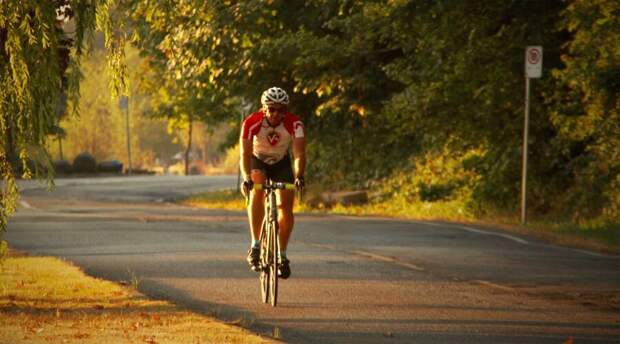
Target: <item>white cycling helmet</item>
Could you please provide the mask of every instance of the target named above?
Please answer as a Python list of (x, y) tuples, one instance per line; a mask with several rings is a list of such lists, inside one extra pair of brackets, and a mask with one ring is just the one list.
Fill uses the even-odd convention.
[(286, 92), (282, 89), (278, 87), (271, 87), (263, 92), (261, 99), (261, 103), (264, 105), (268, 105), (279, 104), (288, 105), (289, 101), (289, 98)]

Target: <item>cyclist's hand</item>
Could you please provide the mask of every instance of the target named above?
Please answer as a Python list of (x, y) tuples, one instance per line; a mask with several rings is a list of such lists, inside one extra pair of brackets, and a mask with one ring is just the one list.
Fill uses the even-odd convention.
[(297, 189), (299, 190), (303, 190), (305, 186), (305, 181), (303, 176), (297, 176), (294, 183)]
[(246, 198), (249, 197), (251, 189), (253, 188), (253, 181), (251, 180), (244, 180), (241, 186), (241, 191), (242, 193)]

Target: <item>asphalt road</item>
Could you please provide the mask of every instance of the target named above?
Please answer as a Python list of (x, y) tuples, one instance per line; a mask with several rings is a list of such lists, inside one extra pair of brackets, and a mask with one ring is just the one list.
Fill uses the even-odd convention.
[(58, 179), (56, 191), (49, 193), (36, 183), (23, 183), (23, 205), (11, 220), (6, 238), (12, 247), (37, 255), (52, 255), (62, 257), (82, 267), (88, 274), (116, 281), (139, 280), (139, 289), (150, 297), (167, 299), (199, 312), (241, 325), (262, 334), (275, 335), (290, 343), (563, 343), (572, 337), (575, 343), (620, 343), (620, 257), (549, 245), (531, 238), (463, 225), (341, 216), (299, 215), (289, 250), (293, 273), (291, 278), (281, 283), (279, 306), (275, 308), (261, 303), (257, 275), (247, 269), (244, 261), (249, 240), (245, 213), (191, 208), (167, 202), (195, 192), (235, 186), (236, 176), (223, 177), (133, 177), (86, 179)]

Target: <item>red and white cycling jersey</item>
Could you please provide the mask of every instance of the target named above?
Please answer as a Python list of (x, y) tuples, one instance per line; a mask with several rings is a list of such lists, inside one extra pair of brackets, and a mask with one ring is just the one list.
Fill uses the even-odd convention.
[(242, 130), (242, 138), (245, 140), (253, 139), (253, 154), (259, 159), (270, 165), (274, 164), (285, 157), (291, 144), (293, 138), (299, 138), (304, 137), (304, 128), (300, 118), (291, 113), (287, 112), (278, 126), (272, 127), (269, 123), (263, 111), (259, 110), (246, 118), (243, 123)]

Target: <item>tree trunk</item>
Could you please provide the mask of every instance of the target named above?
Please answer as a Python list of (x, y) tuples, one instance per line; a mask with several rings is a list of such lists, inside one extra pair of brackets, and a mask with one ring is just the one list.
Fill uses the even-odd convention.
[(186, 148), (184, 160), (185, 160), (185, 176), (189, 175), (189, 155), (191, 150), (192, 144), (192, 136), (193, 122), (191, 117), (189, 118), (188, 139), (188, 143)]
[(12, 168), (15, 173), (20, 174), (22, 169), (20, 165), (20, 161), (17, 153), (15, 143), (12, 125), (10, 121), (6, 130), (6, 142), (5, 151), (6, 155), (5, 156), (9, 164)]
[(60, 160), (64, 160), (62, 146), (62, 139), (59, 135), (58, 137), (59, 151), (59, 158)]

